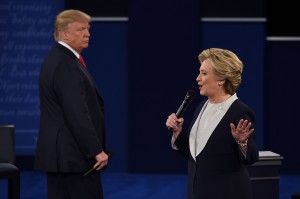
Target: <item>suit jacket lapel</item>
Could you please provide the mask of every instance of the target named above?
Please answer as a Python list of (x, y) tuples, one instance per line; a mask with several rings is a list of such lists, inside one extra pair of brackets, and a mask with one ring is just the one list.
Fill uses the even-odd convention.
[(92, 77), (88, 71), (89, 70), (86, 70), (80, 61), (71, 50), (70, 50), (64, 46), (58, 43), (56, 47), (60, 49), (61, 50), (62, 50), (67, 53), (69, 57), (76, 61), (77, 65), (77, 68), (78, 66), (81, 72), (82, 70), (82, 72), (88, 80), (90, 83), (95, 89), (97, 93), (97, 94), (103, 103), (103, 100), (97, 87)]
[(82, 64), (79, 60), (78, 58), (76, 61), (79, 68), (87, 78), (90, 83), (95, 89), (97, 93), (97, 94), (102, 101), (103, 101), (99, 91), (97, 87), (95, 82), (90, 74), (87, 69), (84, 68)]
[(87, 78), (91, 84), (92, 85), (95, 87), (96, 87), (94, 82), (93, 79), (89, 73), (87, 69), (84, 68), (82, 64), (79, 60), (79, 59), (76, 60), (77, 64), (77, 65), (79, 68)]

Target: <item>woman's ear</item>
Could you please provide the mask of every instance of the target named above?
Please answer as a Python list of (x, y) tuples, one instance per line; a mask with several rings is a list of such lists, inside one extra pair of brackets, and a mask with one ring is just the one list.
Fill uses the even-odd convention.
[(218, 84), (220, 86), (222, 86), (225, 82), (225, 80), (217, 80), (219, 81)]

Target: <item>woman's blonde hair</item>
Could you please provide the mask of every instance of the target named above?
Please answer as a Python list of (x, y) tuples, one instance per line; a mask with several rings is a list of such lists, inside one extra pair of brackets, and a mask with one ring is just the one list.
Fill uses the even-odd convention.
[(90, 23), (91, 19), (91, 17), (81, 11), (77, 10), (74, 10), (70, 9), (72, 10), (67, 10), (63, 11), (56, 16), (54, 31), (54, 38), (57, 42), (59, 39), (59, 33), (61, 30), (65, 30), (70, 23), (77, 22), (86, 22)]
[(241, 83), (241, 78), (243, 70), (243, 64), (241, 60), (237, 57), (237, 55), (232, 52), (228, 50), (217, 48), (211, 48), (203, 51), (199, 54), (198, 58), (201, 64), (204, 60), (209, 60), (212, 64), (213, 69), (214, 73), (220, 80), (224, 80), (225, 82), (223, 86), (224, 86), (225, 92), (231, 95), (233, 95), (234, 94)]

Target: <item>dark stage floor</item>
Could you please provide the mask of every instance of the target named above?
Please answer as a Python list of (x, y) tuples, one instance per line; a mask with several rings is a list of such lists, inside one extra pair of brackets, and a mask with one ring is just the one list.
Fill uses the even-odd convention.
[[(115, 173), (103, 173), (102, 177), (105, 195), (105, 199), (121, 199), (123, 198), (130, 199), (186, 199), (186, 176), (184, 175), (141, 174)], [(46, 179), (44, 174), (39, 172), (31, 172), (27, 171), (21, 173), (21, 199), (47, 199), (46, 184)], [(280, 199), (290, 199), (292, 194), (300, 191), (300, 176), (288, 175), (280, 175)], [(0, 180), (0, 199), (7, 199), (7, 182), (4, 180)]]

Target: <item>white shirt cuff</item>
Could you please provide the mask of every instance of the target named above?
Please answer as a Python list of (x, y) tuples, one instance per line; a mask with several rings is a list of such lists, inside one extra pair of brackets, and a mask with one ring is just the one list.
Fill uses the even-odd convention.
[(175, 142), (176, 138), (173, 136), (172, 135), (171, 141), (171, 145), (172, 149), (177, 150), (178, 150), (177, 145), (176, 147)]

